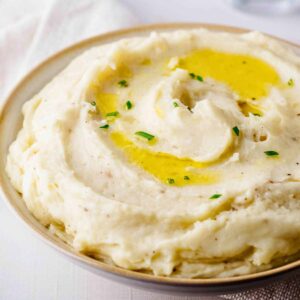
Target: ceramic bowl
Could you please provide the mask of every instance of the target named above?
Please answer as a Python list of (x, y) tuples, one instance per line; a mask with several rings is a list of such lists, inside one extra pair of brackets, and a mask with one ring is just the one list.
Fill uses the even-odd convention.
[[(195, 279), (184, 279), (161, 277), (123, 269), (118, 267), (106, 264), (76, 252), (68, 245), (52, 234), (36, 220), (26, 207), (24, 202), (11, 184), (5, 172), (5, 166), (8, 148), (14, 139), (21, 126), (22, 120), (21, 108), (24, 103), (40, 90), (74, 58), (89, 48), (118, 40), (122, 38), (137, 36), (147, 36), (151, 31), (164, 32), (181, 29), (206, 28), (211, 30), (241, 33), (248, 30), (225, 26), (206, 24), (154, 24), (156, 25), (145, 26), (116, 31), (94, 37), (83, 41), (65, 49), (52, 56), (38, 66), (25, 76), (12, 92), (4, 103), (0, 117), (0, 182), (2, 194), (8, 205), (23, 222), (27, 226), (40, 238), (50, 246), (56, 249), (58, 253), (72, 260), (77, 264), (95, 273), (122, 283), (156, 292), (161, 292), (186, 295), (190, 294), (207, 295), (239, 292), (258, 287), (275, 281), (284, 279), (296, 274), (300, 274), (300, 260), (288, 264), (271, 270), (253, 274), (227, 278)], [(281, 40), (280, 41), (287, 44), (300, 54), (300, 46)]]

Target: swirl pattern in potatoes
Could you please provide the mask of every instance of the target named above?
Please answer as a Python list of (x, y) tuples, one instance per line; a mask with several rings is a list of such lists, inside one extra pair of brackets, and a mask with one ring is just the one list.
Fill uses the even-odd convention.
[(259, 33), (238, 34), (220, 33), (203, 30), (185, 30), (123, 40), (89, 50), (77, 58), (41, 91), (24, 105), (24, 124), (16, 140), (11, 146), (7, 160), (7, 171), (15, 188), (21, 193), (28, 208), (39, 221), (79, 251), (93, 257), (122, 267), (161, 275), (190, 278), (232, 276), (256, 272), (274, 267), (298, 257), (300, 247), (300, 58), (282, 45)]

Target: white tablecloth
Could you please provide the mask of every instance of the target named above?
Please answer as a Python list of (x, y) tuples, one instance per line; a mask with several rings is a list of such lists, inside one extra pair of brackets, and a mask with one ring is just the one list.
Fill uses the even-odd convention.
[[(86, 37), (110, 30), (142, 23), (167, 22), (202, 22), (228, 24), (259, 30), (300, 43), (300, 14), (295, 14), (284, 16), (269, 16), (246, 14), (233, 9), (225, 0), (167, 0), (123, 0), (121, 5), (114, 0), (1, 0), (0, 4), (0, 99), (4, 97), (8, 90), (22, 74), (50, 54), (74, 42)], [(85, 300), (89, 299), (132, 300), (160, 300), (191, 299), (187, 297), (166, 296), (154, 294), (138, 290), (109, 281), (86, 271), (69, 262), (40, 241), (11, 213), (0, 199), (0, 300), (35, 300), (39, 299), (48, 300), (65, 300), (72, 299)], [(285, 299), (274, 296), (269, 299)], [(218, 299), (205, 297), (200, 299)], [(69, 17), (64, 17), (67, 11)]]

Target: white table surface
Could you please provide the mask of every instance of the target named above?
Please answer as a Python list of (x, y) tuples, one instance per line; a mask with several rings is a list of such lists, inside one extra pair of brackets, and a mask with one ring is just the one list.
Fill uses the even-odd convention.
[[(13, 214), (0, 198), (0, 300), (8, 300), (34, 300), (39, 299), (48, 300), (67, 300), (72, 299), (85, 300), (89, 299), (130, 300), (159, 300), (192, 299), (187, 297), (160, 295), (134, 289), (102, 278), (82, 269), (65, 259), (34, 236)], [(140, 19), (141, 23), (168, 22), (203, 22), (235, 25), (259, 30), (300, 43), (300, 14), (273, 17), (269, 16), (246, 14), (238, 11), (229, 6), (226, 0), (170, 0), (166, 1), (160, 0), (123, 0)], [(200, 297), (197, 299), (218, 299), (207, 297)]]

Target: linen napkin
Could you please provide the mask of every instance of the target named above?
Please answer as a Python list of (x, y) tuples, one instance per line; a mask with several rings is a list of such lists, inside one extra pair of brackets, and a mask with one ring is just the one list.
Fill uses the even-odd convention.
[[(27, 12), (27, 17), (16, 16), (12, 25), (4, 27), (0, 32), (0, 62), (1, 66), (0, 79), (0, 103), (11, 87), (16, 83), (18, 79), (28, 71), (50, 55), (72, 44), (89, 37), (109, 31), (136, 25), (138, 22), (137, 18), (124, 6), (118, 0), (66, 0), (62, 1), (56, 0), (43, 1), (44, 7), (40, 13), (31, 14)], [(2, 5), (11, 6), (11, 1), (0, 2), (0, 11), (8, 10), (8, 13), (14, 13), (17, 5), (7, 8)], [(25, 0), (27, 6), (31, 3), (33, 8), (37, 5), (39, 1)], [(22, 1), (16, 1), (20, 6), (22, 6)]]
[[(26, 6), (22, 6), (21, 13), (15, 14), (18, 2), (20, 6), (23, 1), (16, 1), (14, 6), (11, 6), (9, 11), (14, 14), (13, 22), (2, 24), (6, 22), (5, 17), (0, 20), (0, 63), (1, 67), (0, 78), (0, 105), (2, 100), (19, 78), (36, 65), (50, 55), (80, 40), (108, 31), (135, 25), (139, 23), (138, 19), (125, 7), (118, 0), (66, 0), (62, 1), (56, 0), (44, 1), (26, 0)], [(239, 294), (222, 296), (223, 299), (246, 300), (295, 300), (300, 299), (300, 279), (295, 277), (291, 280), (274, 284), (268, 287)], [(13, 2), (7, 1), (0, 1), (0, 11), (4, 11), (5, 6), (9, 6)], [(179, 299), (178, 297), (166, 296), (158, 296), (154, 299)], [(180, 299), (188, 299), (188, 296)]]
[(281, 282), (276, 282), (266, 287), (247, 291), (248, 292), (239, 293), (231, 295), (224, 295), (223, 297), (224, 299), (239, 300), (300, 300), (300, 278), (296, 276)]

